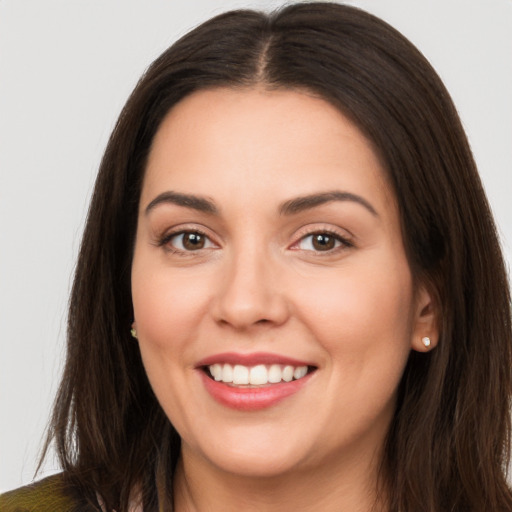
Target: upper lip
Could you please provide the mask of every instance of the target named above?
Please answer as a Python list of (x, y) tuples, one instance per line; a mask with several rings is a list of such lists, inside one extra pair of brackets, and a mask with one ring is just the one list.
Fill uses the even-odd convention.
[(260, 364), (265, 364), (269, 365), (273, 364), (288, 365), (297, 367), (300, 366), (316, 366), (309, 361), (300, 360), (290, 357), (273, 353), (256, 352), (254, 353), (245, 353), (225, 352), (206, 357), (198, 362), (196, 367), (203, 367), (215, 364), (225, 364), (249, 366), (254, 366)]

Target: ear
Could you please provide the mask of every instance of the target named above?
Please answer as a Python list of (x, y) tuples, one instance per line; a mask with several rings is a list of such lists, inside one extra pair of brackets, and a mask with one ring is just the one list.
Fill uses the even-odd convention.
[(437, 300), (434, 299), (434, 295), (428, 290), (426, 286), (422, 285), (416, 290), (415, 307), (412, 330), (411, 348), (419, 352), (428, 352), (437, 346), (439, 339), (439, 306)]

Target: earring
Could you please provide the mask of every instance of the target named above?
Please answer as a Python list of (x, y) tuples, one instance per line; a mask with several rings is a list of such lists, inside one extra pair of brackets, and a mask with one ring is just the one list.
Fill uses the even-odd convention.
[(431, 344), (431, 341), (429, 337), (423, 337), (421, 341), (422, 341), (423, 345), (427, 348), (429, 348)]
[(133, 326), (130, 331), (131, 332), (131, 336), (136, 339), (138, 339), (137, 336), (137, 332), (135, 328)]

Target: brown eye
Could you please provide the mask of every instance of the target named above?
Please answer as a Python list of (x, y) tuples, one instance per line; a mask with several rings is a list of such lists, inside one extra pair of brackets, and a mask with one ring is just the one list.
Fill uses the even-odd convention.
[(304, 251), (323, 252), (335, 251), (336, 249), (352, 247), (350, 242), (339, 235), (328, 231), (312, 233), (301, 238), (296, 245), (296, 248)]
[(169, 237), (162, 244), (168, 245), (177, 250), (177, 251), (186, 252), (196, 251), (215, 247), (215, 244), (212, 243), (208, 236), (196, 231), (183, 231), (185, 232), (176, 233)]
[(312, 245), (315, 250), (320, 251), (326, 251), (335, 248), (336, 240), (333, 236), (325, 233), (320, 233), (312, 235)]
[(205, 236), (199, 233), (195, 233), (191, 232), (192, 233), (184, 233), (182, 242), (183, 246), (186, 250), (195, 250), (204, 248), (205, 244)]

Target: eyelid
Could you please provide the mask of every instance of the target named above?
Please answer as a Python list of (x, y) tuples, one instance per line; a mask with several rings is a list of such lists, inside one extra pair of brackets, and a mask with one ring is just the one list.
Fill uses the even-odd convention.
[[(354, 236), (348, 231), (332, 225), (327, 225), (317, 224), (315, 225), (309, 225), (304, 227), (297, 231), (294, 237), (294, 241), (288, 248), (292, 250), (302, 250), (306, 251), (306, 249), (299, 249), (297, 246), (300, 242), (309, 236), (312, 236), (316, 234), (326, 234), (334, 237), (341, 242), (342, 246), (329, 250), (325, 251), (325, 254), (332, 254), (335, 250), (351, 248), (355, 246), (354, 241)], [(307, 251), (310, 252), (317, 252), (319, 255), (323, 251)]]
[[(197, 252), (198, 253), (203, 250), (210, 250), (214, 248), (218, 248), (220, 244), (214, 239), (218, 237), (212, 236), (212, 235), (210, 230), (202, 226), (195, 224), (179, 224), (181, 225), (174, 226), (165, 230), (160, 234), (156, 236), (156, 244), (157, 246), (166, 248), (169, 252), (181, 253), (183, 254), (192, 255)], [(178, 248), (168, 246), (169, 242), (175, 237), (186, 233), (196, 233), (201, 235), (208, 239), (209, 241), (214, 247), (208, 247), (194, 251), (182, 250)]]
[[(330, 224), (312, 224), (301, 227), (295, 234), (293, 243), (287, 247), (292, 250), (301, 250), (320, 254), (325, 253), (325, 255), (341, 250), (354, 247), (354, 236), (346, 230)], [(189, 250), (184, 250), (174, 247), (166, 247), (170, 252), (183, 253), (189, 255), (200, 252), (204, 250), (210, 250), (221, 246), (216, 235), (211, 233), (211, 230), (201, 225), (195, 224), (180, 224), (163, 230), (162, 234), (156, 236), (155, 245), (162, 247), (166, 246), (174, 237), (187, 233), (197, 233), (207, 238), (213, 246), (202, 248), (195, 251)], [(317, 234), (326, 234), (335, 237), (342, 245), (325, 251), (314, 251), (297, 247), (300, 242), (306, 238)]]

